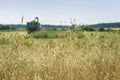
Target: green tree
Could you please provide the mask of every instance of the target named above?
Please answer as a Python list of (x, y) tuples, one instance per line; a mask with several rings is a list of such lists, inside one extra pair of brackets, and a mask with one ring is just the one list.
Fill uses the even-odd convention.
[(16, 30), (16, 28), (8, 25), (4, 25), (0, 24), (0, 30)]
[(86, 25), (80, 28), (82, 29), (80, 30), (85, 31), (95, 31), (94, 28), (93, 28), (90, 26)]
[(105, 29), (103, 28), (99, 28), (99, 31), (105, 31)]

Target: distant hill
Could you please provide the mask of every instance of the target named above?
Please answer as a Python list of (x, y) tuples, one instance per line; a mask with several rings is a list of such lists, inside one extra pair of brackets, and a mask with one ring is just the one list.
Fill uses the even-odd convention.
[(26, 28), (26, 25), (25, 24), (21, 26), (21, 24), (9, 24), (7, 25), (13, 27), (18, 28), (22, 28), (20, 27), (25, 28)]
[[(62, 25), (42, 25), (40, 26), (44, 29), (46, 29), (59, 28), (68, 28), (70, 26)], [(25, 28), (28, 26), (24, 25), (21, 26), (21, 24), (11, 24), (7, 26), (17, 27), (15, 28), (22, 28), (20, 27)]]
[[(120, 28), (120, 22), (115, 22), (117, 23), (103, 23), (88, 25), (94, 28)], [(43, 29), (48, 29), (61, 28), (69, 28), (71, 26), (63, 25), (41, 25)], [(17, 28), (21, 28), (21, 24), (10, 24), (7, 26), (11, 26)], [(26, 28), (26, 25), (22, 25), (22, 28)], [(79, 27), (78, 25), (77, 27)]]
[(115, 22), (117, 23), (102, 23), (90, 25), (91, 26), (95, 28), (120, 28), (120, 22)]
[(63, 25), (41, 25), (41, 27), (46, 29), (47, 27), (47, 29), (56, 28), (69, 28), (69, 26)]

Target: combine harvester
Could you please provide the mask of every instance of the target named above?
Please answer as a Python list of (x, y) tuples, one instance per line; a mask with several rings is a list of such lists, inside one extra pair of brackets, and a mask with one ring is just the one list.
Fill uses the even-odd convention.
[(39, 18), (37, 17), (35, 17), (35, 19), (33, 21), (27, 22), (27, 30), (28, 34), (32, 33), (36, 31), (40, 31), (41, 30), (41, 26), (39, 22)]

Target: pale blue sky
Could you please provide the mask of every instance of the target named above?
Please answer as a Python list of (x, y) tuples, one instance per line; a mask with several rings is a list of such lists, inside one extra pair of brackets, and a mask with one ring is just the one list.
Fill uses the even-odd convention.
[[(120, 22), (120, 0), (0, 0), (0, 24), (16, 24), (20, 23), (20, 18), (21, 20), (22, 15), (24, 15), (24, 23), (25, 23), (34, 19), (34, 17), (38, 16), (42, 24), (60, 24), (61, 20), (63, 22), (62, 24), (70, 24), (69, 19), (70, 21), (70, 18), (76, 19), (76, 21), (78, 24), (82, 23), (86, 24), (90, 24), (106, 22)], [(65, 22), (67, 23), (64, 23)]]

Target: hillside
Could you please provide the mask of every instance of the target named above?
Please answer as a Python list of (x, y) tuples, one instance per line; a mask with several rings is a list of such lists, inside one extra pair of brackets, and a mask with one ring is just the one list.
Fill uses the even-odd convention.
[[(45, 28), (49, 29), (54, 28), (68, 28), (70, 26), (60, 25), (42, 25), (40, 26), (44, 29)], [(7, 26), (17, 27), (15, 28), (21, 28), (21, 24), (13, 24), (11, 25), (11, 24)], [(26, 28), (27, 27), (24, 23), (24, 25), (22, 25), (22, 28)]]
[(115, 22), (117, 23), (102, 23), (90, 25), (91, 26), (95, 28), (120, 28), (120, 22)]
[[(88, 25), (94, 28), (120, 28), (120, 22), (115, 22), (117, 23), (103, 23)], [(71, 26), (67, 25), (53, 25), (43, 24), (45, 25), (41, 25), (43, 29), (48, 29), (61, 28), (69, 28)], [(9, 24), (6, 26), (9, 26), (17, 28), (21, 28), (21, 24)], [(26, 28), (26, 27), (25, 23), (23, 26), (22, 24), (22, 28)], [(75, 26), (78, 27), (80, 26)]]

